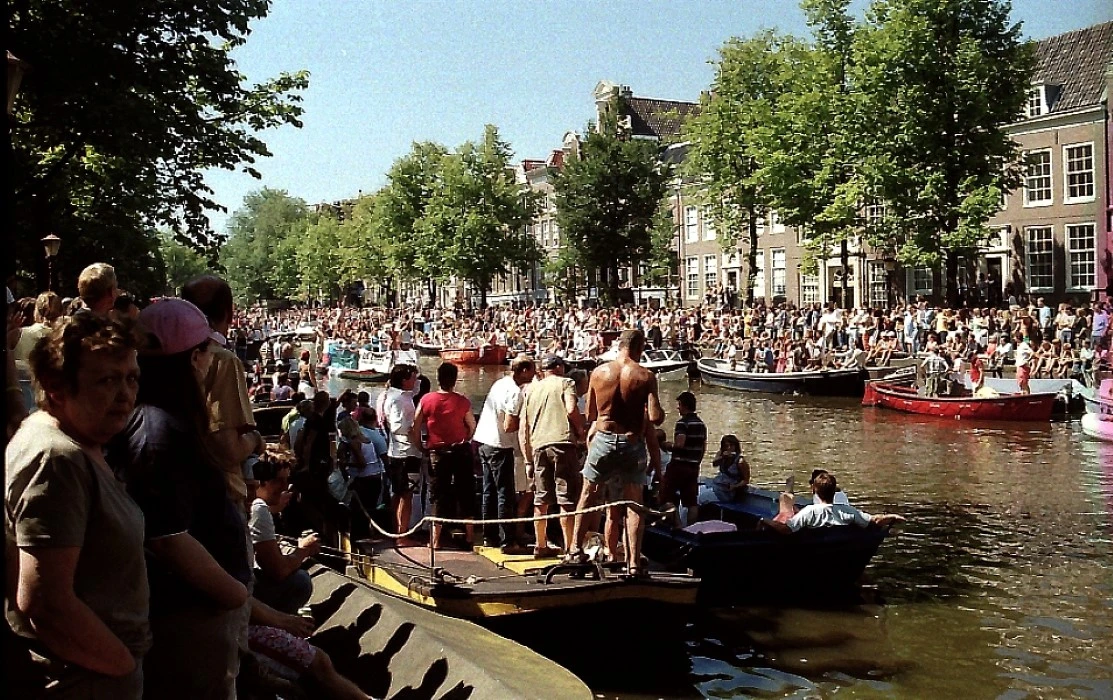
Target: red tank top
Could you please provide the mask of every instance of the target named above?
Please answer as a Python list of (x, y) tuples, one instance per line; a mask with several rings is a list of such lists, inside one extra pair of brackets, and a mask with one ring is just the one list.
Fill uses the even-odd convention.
[(444, 393), (439, 391), (427, 394), (421, 398), (419, 405), (424, 417), (428, 449), (436, 449), (460, 443), (468, 439), (468, 430), (464, 416), (472, 410), (470, 400), (460, 394), (453, 392)]

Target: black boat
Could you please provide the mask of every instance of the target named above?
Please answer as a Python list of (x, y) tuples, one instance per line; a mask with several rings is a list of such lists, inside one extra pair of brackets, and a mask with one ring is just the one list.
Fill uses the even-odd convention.
[(748, 372), (733, 368), (729, 361), (704, 357), (697, 364), (703, 382), (710, 385), (746, 391), (782, 394), (801, 394), (817, 396), (834, 396), (861, 397), (864, 392), (865, 383), (869, 376), (865, 369), (839, 369), (776, 373), (770, 372)]
[[(736, 531), (693, 533), (664, 524), (653, 524), (646, 528), (642, 552), (654, 562), (670, 570), (690, 572), (701, 579), (699, 594), (701, 601), (729, 601), (779, 599), (794, 599), (818, 593), (841, 597), (855, 592), (861, 575), (889, 531), (888, 527), (871, 526), (864, 528), (850, 526), (803, 530), (793, 534), (783, 534), (762, 525), (761, 519), (774, 517), (778, 511), (778, 493), (752, 487), (741, 501), (700, 505), (700, 520), (719, 520), (737, 527)], [(808, 501), (797, 499), (798, 506), (806, 505)]]

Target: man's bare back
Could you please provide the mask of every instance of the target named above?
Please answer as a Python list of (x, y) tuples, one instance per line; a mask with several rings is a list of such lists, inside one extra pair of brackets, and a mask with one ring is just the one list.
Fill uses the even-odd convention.
[(644, 433), (647, 410), (650, 420), (655, 423), (661, 422), (664, 416), (659, 402), (657, 381), (655, 375), (627, 355), (595, 368), (591, 376), (588, 394), (588, 419), (594, 421), (593, 430), (638, 437)]

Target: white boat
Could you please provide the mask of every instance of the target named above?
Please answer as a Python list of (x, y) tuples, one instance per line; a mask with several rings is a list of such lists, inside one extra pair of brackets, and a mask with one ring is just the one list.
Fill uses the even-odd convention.
[[(678, 379), (685, 377), (692, 361), (685, 359), (681, 350), (671, 349), (661, 349), (657, 350), (645, 350), (639, 363), (663, 380)], [(618, 352), (616, 345), (596, 358), (601, 363), (616, 360)]]
[(1088, 413), (1082, 416), (1081, 425), (1083, 433), (1092, 438), (1108, 442), (1113, 442), (1113, 416), (1104, 416), (1097, 413)]
[(329, 373), (344, 378), (368, 378), (388, 375), (394, 366), (402, 364), (418, 366), (418, 356), (416, 350), (398, 350), (378, 351), (367, 349), (359, 349), (358, 358), (355, 368), (345, 367), (338, 365), (330, 365)]

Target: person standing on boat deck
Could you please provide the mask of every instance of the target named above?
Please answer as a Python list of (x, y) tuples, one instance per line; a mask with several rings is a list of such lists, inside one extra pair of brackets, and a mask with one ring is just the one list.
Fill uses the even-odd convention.
[[(424, 395), (417, 406), (410, 434), (411, 444), (420, 444), (422, 431), (426, 432), (427, 440), (425, 445), (430, 461), (430, 480), (429, 484), (431, 513), (434, 517), (459, 518), (472, 518), (475, 494), (473, 455), (470, 442), (476, 426), (470, 400), (454, 390), (458, 377), (458, 367), (450, 362), (444, 362), (437, 368), (438, 390)], [(441, 549), (443, 525), (435, 522), (432, 526), (431, 546), (435, 549)], [(473, 527), (469, 522), (466, 526), (468, 544), (473, 542)]]
[[(566, 363), (560, 356), (550, 355), (543, 359), (541, 369), (546, 375), (542, 380), (530, 386), (523, 401), (520, 425), (520, 439), (528, 473), (533, 474), (535, 516), (547, 515), (553, 505), (570, 512), (575, 507), (581, 485), (581, 475), (579, 471), (578, 445), (584, 442), (583, 418), (578, 405), (575, 382), (565, 376)], [(547, 520), (535, 520), (535, 539), (534, 556), (545, 557), (557, 554), (546, 543)], [(574, 523), (572, 517), (564, 517), (560, 519), (566, 552), (570, 546)]]
[(1029, 380), (1031, 375), (1031, 367), (1035, 353), (1031, 345), (1027, 336), (1022, 336), (1019, 341), (1016, 348), (1015, 353), (1016, 376), (1020, 393), (1025, 394), (1030, 394)]
[[(523, 386), (533, 381), (536, 371), (535, 363), (527, 356), (520, 356), (511, 363), (511, 373), (496, 381), (488, 392), (474, 435), (483, 469), (482, 504), (482, 518), (486, 520), (511, 518), (515, 510), (516, 487), (515, 480), (515, 434), (519, 429)], [(497, 539), (495, 526), (485, 526), (484, 540), (506, 549), (515, 548), (512, 525), (497, 525)]]
[[(241, 465), (250, 454), (261, 454), (265, 449), (265, 442), (256, 428), (243, 364), (235, 354), (224, 347), (222, 342), (211, 343), (212, 364), (202, 382), (209, 414), (209, 428), (206, 439), (224, 474), (229, 491), (246, 505), (247, 489), (242, 476)], [(182, 289), (182, 298), (192, 303), (204, 313), (211, 329), (226, 338), (235, 312), (231, 289), (226, 281), (214, 275), (204, 275), (187, 282)]]
[(686, 391), (677, 396), (677, 407), (680, 416), (676, 424), (669, 468), (661, 480), (661, 486), (658, 501), (662, 508), (667, 504), (681, 505), (687, 509), (687, 521), (683, 524), (688, 525), (698, 521), (699, 470), (706, 451), (707, 428), (696, 412), (697, 401), (693, 393)]
[[(388, 388), (383, 395), (381, 419), (389, 437), (386, 467), (391, 490), (391, 506), (396, 517), (395, 532), (400, 533), (409, 529), (413, 505), (413, 482), (410, 475), (419, 475), (421, 468), (421, 455), (419, 447), (411, 439), (410, 434), (413, 426), (416, 409), (412, 395), (418, 381), (417, 368), (409, 365), (397, 365), (391, 370)], [(399, 546), (413, 544), (412, 540), (405, 538), (398, 541)]]
[(149, 592), (143, 546), (144, 515), (103, 458), (102, 447), (125, 426), (136, 401), (138, 374), (136, 351), (139, 343), (130, 325), (85, 313), (57, 322), (28, 355), (40, 410), (24, 420), (6, 448), (5, 529), (7, 557), (6, 617), (11, 629), (5, 651), (5, 664), (7, 696), (13, 698), (41, 697), (49, 686), (67, 697), (102, 697), (137, 700), (143, 695), (142, 659), (152, 644), (148, 621)]
[[(639, 331), (626, 330), (620, 334), (618, 358), (593, 370), (588, 391), (589, 449), (583, 472), (586, 481), (578, 506), (578, 511), (589, 507), (602, 484), (613, 479), (621, 483), (623, 499), (641, 502), (648, 463), (646, 432), (663, 423), (665, 415), (660, 403), (656, 377), (639, 363), (645, 347), (645, 336)], [(635, 509), (629, 509), (626, 519), (628, 544), (626, 548), (627, 570), (630, 575), (641, 574), (641, 514)], [(583, 515), (576, 514), (569, 559), (582, 560)]]

